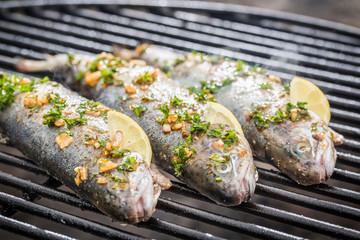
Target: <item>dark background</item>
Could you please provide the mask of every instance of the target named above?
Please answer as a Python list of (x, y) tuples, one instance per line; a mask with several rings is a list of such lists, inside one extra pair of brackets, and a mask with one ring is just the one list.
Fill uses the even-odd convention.
[(360, 0), (223, 0), (221, 1), (217, 0), (211, 2), (219, 2), (237, 4), (270, 9), (300, 14), (324, 19), (342, 23), (353, 26), (360, 27)]

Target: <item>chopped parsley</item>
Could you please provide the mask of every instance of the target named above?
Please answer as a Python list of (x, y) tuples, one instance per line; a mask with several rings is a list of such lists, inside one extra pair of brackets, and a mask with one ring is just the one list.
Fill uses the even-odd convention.
[(16, 75), (12, 76), (8, 74), (4, 73), (0, 73), (0, 109), (1, 111), (10, 106), (15, 101), (14, 94), (18, 89), (21, 92), (27, 92), (32, 91), (34, 90), (34, 86), (35, 84), (44, 83), (48, 81), (50, 79), (47, 77), (40, 79), (36, 78), (32, 79), (30, 83), (25, 84), (21, 84), (19, 83), (22, 78), (21, 78)]
[(148, 73), (149, 72), (145, 72), (145, 74), (143, 75), (138, 76), (134, 81), (133, 79), (133, 83), (136, 84), (145, 85), (149, 85), (153, 83), (154, 81), (155, 80), (153, 75)]
[(217, 153), (212, 154), (209, 158), (209, 160), (213, 163), (214, 163), (215, 166), (218, 166), (223, 163), (228, 162), (230, 158), (230, 154), (224, 154), (221, 156)]
[(166, 120), (170, 115), (170, 108), (168, 104), (165, 104), (161, 106), (160, 105), (159, 109), (164, 115), (164, 120)]
[(127, 154), (131, 152), (129, 150), (125, 150), (121, 148), (117, 148), (116, 150), (113, 146), (112, 150), (110, 150), (110, 155), (111, 153), (112, 158), (116, 158), (123, 157)]
[(241, 72), (243, 70), (243, 66), (247, 65), (248, 64), (243, 61), (239, 60), (237, 62), (237, 67), (235, 71), (237, 72)]
[(67, 55), (69, 63), (73, 63), (72, 62), (74, 59), (74, 54), (72, 53), (68, 53)]
[(318, 122), (313, 122), (311, 125), (311, 132), (313, 133), (317, 132), (317, 126)]
[(1, 111), (10, 106), (15, 101), (14, 96), (14, 94), (16, 90), (16, 86), (15, 84), (11, 84), (9, 80), (4, 77), (4, 75), (2, 75), (0, 79), (0, 109)]
[(190, 147), (191, 143), (191, 135), (190, 135), (184, 145), (182, 145), (176, 146), (174, 152), (173, 150), (174, 157), (172, 161), (173, 165), (174, 165), (175, 175), (178, 176), (178, 177), (182, 175), (183, 168), (190, 158), (192, 154), (196, 153), (196, 150)]
[(93, 137), (88, 134), (85, 134), (84, 137), (85, 141), (89, 141), (93, 139)]
[(102, 140), (98, 140), (97, 143), (99, 143), (101, 147), (105, 149), (106, 147), (107, 142), (106, 141), (105, 139), (100, 139)]
[(224, 149), (227, 149), (227, 147), (233, 144), (237, 143), (238, 139), (238, 138), (236, 134), (235, 130), (226, 130), (224, 135), (221, 137), (224, 142)]
[(170, 66), (166, 63), (164, 64), (161, 66), (160, 65), (160, 70), (166, 74), (169, 75), (167, 74), (171, 74)]
[(217, 93), (219, 89), (226, 86), (231, 84), (234, 80), (228, 79), (226, 79), (222, 81), (221, 82), (212, 80), (210, 81), (200, 81), (200, 88), (192, 87), (188, 88), (190, 92), (191, 93), (195, 93), (196, 95), (196, 100), (203, 102), (209, 101), (213, 101), (215, 102), (214, 96), (211, 94)]
[(138, 118), (139, 117), (140, 117), (141, 114), (147, 110), (147, 107), (143, 106), (139, 105), (141, 106), (134, 107), (133, 110)]
[[(259, 130), (263, 130), (269, 128), (269, 123), (272, 123), (277, 124), (283, 122), (287, 120), (296, 121), (300, 121), (303, 119), (307, 120), (310, 119), (310, 116), (307, 109), (305, 106), (306, 104), (307, 106), (307, 102), (297, 102), (296, 106), (290, 103), (287, 103), (285, 112), (284, 112), (280, 109), (278, 109), (278, 110), (274, 116), (268, 117), (263, 116), (263, 111), (267, 108), (263, 106), (252, 106), (252, 112), (250, 116), (254, 121), (255, 124)], [(296, 119), (292, 119), (291, 113), (294, 108), (297, 112)]]
[(47, 113), (43, 115), (43, 123), (44, 125), (48, 125), (48, 127), (50, 127), (54, 126), (56, 121), (60, 119), (64, 120), (66, 123), (68, 128), (75, 125), (83, 125), (87, 124), (87, 120), (84, 116), (86, 110), (83, 109), (86, 103), (82, 103), (75, 111), (79, 113), (79, 117), (75, 118), (67, 118), (63, 116), (62, 112), (67, 105), (65, 99), (61, 98), (59, 94), (57, 93), (50, 93), (52, 94), (47, 94), (47, 98), (52, 105), (53, 103), (53, 108), (50, 109)]
[(127, 179), (118, 177), (111, 173), (105, 173), (104, 176), (107, 177), (105, 176), (110, 176), (111, 180), (115, 181), (115, 183), (112, 187), (112, 188), (116, 188), (117, 187), (119, 183), (127, 183), (130, 181)]
[(132, 172), (136, 171), (136, 170), (140, 163), (137, 160), (135, 156), (128, 156), (123, 163), (119, 165), (118, 170), (120, 172)]
[(176, 58), (173, 65), (174, 67), (184, 62), (185, 60), (180, 58)]
[(282, 85), (284, 89), (287, 94), (290, 94), (290, 88), (289, 84), (285, 83)]
[(141, 100), (144, 102), (147, 102), (158, 101), (155, 97), (154, 99), (154, 94), (153, 93), (149, 96), (150, 95), (146, 95), (142, 96)]
[(43, 123), (44, 125), (48, 125), (48, 127), (51, 127), (55, 125), (55, 121), (56, 121), (63, 118), (62, 113), (64, 107), (60, 105), (55, 105), (53, 109), (52, 107), (47, 113), (43, 115)]
[(114, 71), (113, 73), (112, 69), (106, 69), (101, 71), (101, 77), (103, 81), (104, 84), (109, 85), (113, 84), (114, 82)]
[(66, 128), (65, 128), (59, 132), (59, 136), (61, 133), (64, 133), (69, 136), (73, 136), (74, 134), (70, 129)]
[(217, 101), (213, 98), (215, 97), (210, 93), (210, 91), (205, 88), (203, 88), (200, 93), (195, 93), (195, 99), (200, 102), (206, 102), (210, 101), (215, 102)]
[(75, 79), (77, 81), (79, 81), (83, 79), (85, 75), (85, 72), (83, 71), (81, 71), (77, 73)]
[(192, 120), (192, 124), (191, 127), (190, 132), (193, 133), (195, 132), (199, 134), (206, 133), (210, 125), (210, 122), (205, 122), (201, 120), (200, 115), (196, 113), (196, 115), (195, 113)]
[(180, 99), (176, 96), (174, 96), (170, 101), (170, 105), (174, 107), (182, 107), (183, 105), (183, 100)]
[(263, 83), (259, 86), (263, 89), (272, 89), (273, 87), (271, 83), (269, 82), (267, 83)]
[(215, 129), (211, 128), (207, 133), (208, 136), (211, 136), (215, 138), (220, 138), (222, 136), (222, 132), (221, 129)]

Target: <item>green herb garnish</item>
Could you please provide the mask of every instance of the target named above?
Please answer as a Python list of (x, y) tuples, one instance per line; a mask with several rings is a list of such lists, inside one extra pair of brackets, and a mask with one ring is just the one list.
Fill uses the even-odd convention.
[(144, 85), (145, 84), (149, 85), (150, 84), (154, 82), (154, 77), (147, 72), (145, 72), (145, 74), (138, 77), (134, 80), (132, 81), (136, 84)]
[(206, 133), (210, 125), (210, 122), (206, 122), (201, 120), (200, 115), (196, 113), (193, 117), (192, 124), (190, 131), (191, 133), (195, 132), (199, 134)]
[(122, 164), (118, 166), (118, 171), (125, 172), (131, 172), (136, 171), (137, 168), (139, 164), (139, 162), (137, 162), (136, 157), (132, 156), (128, 156)]
[(273, 87), (271, 83), (269, 82), (267, 83), (263, 83), (259, 86), (263, 89), (272, 89)]
[(178, 98), (176, 97), (178, 96), (174, 96), (170, 101), (170, 105), (174, 107), (182, 107), (183, 105), (183, 100), (182, 100)]
[(97, 143), (99, 143), (101, 147), (105, 149), (106, 147), (107, 142), (106, 141), (105, 139), (101, 139), (103, 140), (98, 140)]
[(65, 128), (59, 132), (59, 136), (61, 133), (64, 133), (69, 136), (73, 136), (74, 134), (70, 129), (66, 128)]
[[(257, 107), (252, 106), (253, 111), (250, 115), (250, 116), (254, 121), (255, 124), (259, 130), (263, 130), (269, 128), (269, 124), (270, 122), (276, 124), (283, 122), (287, 120), (296, 121), (300, 121), (303, 119), (307, 120), (311, 118), (305, 106), (308, 103), (304, 102), (297, 102), (296, 106), (288, 102), (286, 105), (286, 109), (284, 113), (280, 108), (277, 112), (276, 112), (274, 116), (268, 117), (263, 116), (262, 114), (263, 110), (267, 107), (261, 106), (255, 106)], [(294, 108), (297, 112), (296, 119), (292, 119), (291, 113)]]
[(170, 108), (168, 104), (165, 104), (161, 106), (160, 105), (159, 109), (164, 115), (164, 119), (167, 119), (170, 115)]
[(110, 153), (112, 157), (112, 158), (116, 158), (123, 157), (127, 154), (131, 153), (130, 152), (129, 150), (123, 150), (122, 148), (118, 148), (116, 149), (113, 147), (111, 151), (110, 152)]
[(15, 101), (14, 96), (14, 94), (16, 90), (16, 86), (15, 84), (11, 84), (8, 78), (8, 76), (4, 76), (4, 73), (0, 78), (0, 109), (1, 111), (10, 106)]
[(101, 77), (103, 81), (104, 84), (109, 85), (113, 84), (114, 82), (114, 74), (112, 70), (110, 69), (106, 69), (101, 71)]
[(313, 133), (317, 132), (317, 126), (318, 122), (313, 122), (311, 125), (311, 132)]
[(184, 59), (176, 58), (173, 65), (174, 67), (184, 62), (185, 60)]
[(282, 85), (284, 89), (287, 94), (290, 94), (290, 88), (289, 84), (286, 83)]
[(243, 66), (248, 64), (243, 61), (239, 60), (237, 62), (238, 64), (236, 70), (238, 72), (242, 71), (243, 70)]
[(224, 135), (221, 137), (224, 142), (224, 149), (227, 149), (228, 146), (232, 145), (237, 143), (238, 138), (236, 134), (235, 130), (226, 130)]
[(139, 117), (140, 117), (141, 114), (147, 110), (147, 107), (143, 106), (139, 105), (141, 106), (134, 107), (133, 110), (138, 118)]

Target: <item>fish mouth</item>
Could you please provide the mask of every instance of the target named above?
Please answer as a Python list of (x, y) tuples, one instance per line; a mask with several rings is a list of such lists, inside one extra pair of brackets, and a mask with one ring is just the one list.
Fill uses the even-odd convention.
[(336, 159), (336, 151), (332, 143), (331, 139), (325, 139), (314, 144), (314, 155), (313, 160), (301, 166), (300, 170), (301, 178), (299, 183), (306, 186), (311, 185), (318, 184), (325, 181), (330, 178), (334, 170)]
[(319, 182), (326, 181), (332, 174), (334, 170), (336, 159), (336, 151), (334, 147), (333, 146), (331, 139), (325, 139), (319, 143), (317, 147), (316, 158), (316, 162), (318, 163), (319, 171)]
[(135, 199), (131, 204), (132, 206), (132, 210), (129, 216), (129, 223), (136, 223), (142, 221), (147, 221), (152, 215), (154, 213), (158, 198), (160, 194), (161, 189), (158, 185), (153, 183), (152, 178), (142, 178), (137, 185), (136, 191), (134, 190), (136, 194)]

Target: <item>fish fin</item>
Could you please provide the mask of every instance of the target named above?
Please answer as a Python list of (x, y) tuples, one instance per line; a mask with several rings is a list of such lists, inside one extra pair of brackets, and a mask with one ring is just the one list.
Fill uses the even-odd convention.
[(48, 71), (52, 71), (57, 68), (62, 66), (65, 65), (68, 60), (68, 56), (66, 54), (52, 55), (47, 54), (43, 56), (47, 59), (45, 60), (33, 60), (29, 59), (19, 58), (16, 63), (16, 69), (23, 72), (31, 72)]
[(150, 166), (151, 174), (153, 178), (154, 183), (158, 184), (161, 188), (162, 190), (166, 190), (170, 188), (172, 184), (170, 180), (162, 174), (160, 172), (155, 164), (151, 163)]
[(125, 60), (129, 60), (140, 57), (139, 56), (139, 55), (136, 51), (128, 49), (125, 47), (118, 45), (113, 45), (112, 48), (113, 48), (112, 53), (116, 56), (121, 58)]
[(338, 133), (331, 129), (330, 130), (332, 134), (332, 140), (335, 146), (341, 145), (342, 144), (344, 140), (344, 136)]
[(0, 129), (0, 144), (9, 145), (10, 143), (9, 138), (5, 136), (1, 128)]

